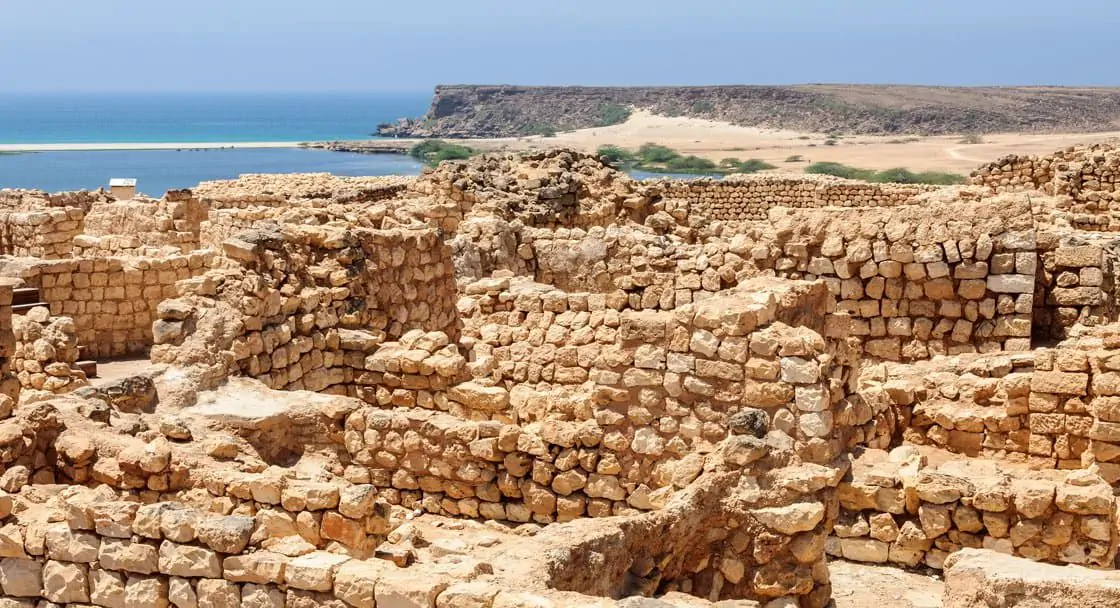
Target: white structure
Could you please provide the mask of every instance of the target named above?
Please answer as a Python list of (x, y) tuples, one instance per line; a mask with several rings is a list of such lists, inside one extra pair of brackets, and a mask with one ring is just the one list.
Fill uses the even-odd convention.
[(112, 178), (109, 183), (111, 195), (118, 200), (130, 200), (135, 198), (137, 181), (135, 178)]

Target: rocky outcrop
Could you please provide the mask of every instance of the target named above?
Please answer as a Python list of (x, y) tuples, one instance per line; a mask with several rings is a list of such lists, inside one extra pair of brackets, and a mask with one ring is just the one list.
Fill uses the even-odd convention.
[(859, 134), (942, 134), (1008, 132), (1089, 132), (1113, 130), (1120, 115), (1120, 89), (1079, 89), (1011, 87), (943, 87), (862, 85), (734, 86), (683, 87), (551, 87), (438, 85), (431, 107), (425, 116), (379, 127), (379, 135), (402, 137), (511, 137), (609, 125), (624, 121), (630, 108), (646, 109), (660, 115), (699, 117), (741, 125), (815, 132), (837, 132)]

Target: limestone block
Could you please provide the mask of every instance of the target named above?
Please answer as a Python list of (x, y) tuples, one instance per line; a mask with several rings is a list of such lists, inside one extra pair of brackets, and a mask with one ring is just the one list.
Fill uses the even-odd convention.
[(285, 569), (290, 558), (281, 554), (268, 551), (258, 551), (241, 555), (235, 555), (225, 558), (222, 563), (222, 568), (225, 579), (236, 582), (244, 582), (262, 584), (283, 584)]
[(205, 519), (196, 523), (195, 530), (198, 540), (211, 549), (225, 554), (237, 554), (243, 551), (249, 542), (254, 528), (254, 518), (236, 515), (223, 517)]
[(1030, 275), (1006, 274), (1004, 275), (991, 275), (987, 277), (987, 285), (989, 290), (998, 293), (1019, 293), (1028, 294), (1033, 293), (1035, 276)]
[(225, 580), (201, 579), (197, 584), (198, 608), (241, 608), (241, 595), (239, 585)]
[(159, 557), (156, 547), (140, 542), (133, 542), (129, 540), (106, 538), (101, 541), (98, 557), (98, 561), (102, 568), (107, 570), (122, 571), (144, 574), (149, 574), (159, 571)]
[(42, 576), (43, 564), (36, 560), (13, 558), (0, 559), (0, 588), (5, 596), (24, 597), (39, 597), (42, 586)]
[(43, 581), (43, 597), (50, 601), (62, 604), (71, 603), (84, 603), (89, 601), (89, 589), (87, 571), (87, 567), (81, 564), (63, 562), (48, 560), (45, 564), (42, 571)]
[(216, 552), (201, 547), (179, 544), (164, 540), (160, 545), (158, 552), (159, 571), (164, 574), (183, 577), (194, 577), (221, 578), (222, 574), (220, 558)]
[(288, 585), (293, 588), (314, 591), (331, 591), (333, 584), (335, 570), (348, 561), (350, 557), (320, 551), (316, 551), (291, 560), (286, 567), (285, 576)]
[(772, 530), (785, 535), (790, 535), (811, 530), (824, 518), (824, 506), (817, 502), (802, 502), (780, 507), (774, 507), (755, 509), (751, 513), (761, 523)]

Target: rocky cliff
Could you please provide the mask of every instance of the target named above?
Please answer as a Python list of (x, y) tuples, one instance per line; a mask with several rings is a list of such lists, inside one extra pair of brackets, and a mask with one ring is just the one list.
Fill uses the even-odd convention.
[(868, 85), (726, 86), (692, 87), (527, 87), (517, 86), (441, 85), (436, 88), (432, 106), (425, 116), (379, 127), (379, 133), (388, 136), (463, 138), (470, 137), (511, 137), (609, 125), (624, 121), (633, 108), (647, 109), (662, 115), (707, 118), (748, 126), (850, 134), (944, 134), (1014, 132), (1090, 132), (1120, 129), (1120, 88), (1002, 87), (947, 87)]

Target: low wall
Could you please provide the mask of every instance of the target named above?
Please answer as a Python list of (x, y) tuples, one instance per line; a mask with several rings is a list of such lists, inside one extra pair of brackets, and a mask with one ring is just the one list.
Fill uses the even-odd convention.
[(153, 343), (152, 325), (157, 305), (163, 300), (177, 296), (176, 282), (206, 272), (213, 254), (207, 251), (154, 259), (140, 258), (118, 258), (74, 259), (51, 261), (27, 261), (23, 264), (14, 264), (9, 272), (24, 280), (28, 286), (39, 287), (41, 300), (49, 305), (51, 316), (65, 316), (74, 319), (79, 345), (85, 347), (89, 358), (105, 358), (145, 352)]
[(265, 207), (323, 206), (331, 204), (354, 204), (376, 202), (396, 197), (414, 183), (415, 178), (399, 176), (371, 177), (338, 177), (325, 173), (305, 174), (243, 174), (236, 180), (202, 182), (192, 192), (214, 209)]
[(19, 400), (20, 388), (20, 383), (13, 373), (13, 361), (16, 355), (16, 341), (13, 329), (13, 316), (12, 312), (13, 290), (14, 281), (10, 279), (0, 278), (0, 420), (9, 418)]
[(61, 259), (72, 255), (74, 238), (82, 233), (84, 210), (76, 207), (63, 207), (61, 208), (47, 208), (28, 211), (9, 211), (0, 209), (0, 254), (24, 257), (34, 257), (44, 259)]
[(854, 463), (852, 480), (841, 483), (838, 492), (842, 512), (829, 543), (828, 554), (853, 561), (894, 564), (906, 567), (925, 566), (941, 570), (951, 554), (963, 548), (985, 548), (1038, 561), (1112, 568), (1118, 546), (1116, 504), (1110, 484), (1090, 471), (1071, 472), (1014, 470), (996, 461), (957, 461), (927, 467), (917, 450), (903, 447), (889, 457), (883, 452), (867, 452)]
[(1061, 240), (1055, 249), (1044, 253), (1035, 293), (1034, 325), (1036, 337), (1048, 339), (1065, 339), (1076, 325), (1085, 328), (1108, 324), (1116, 319), (1117, 310), (1114, 292), (1116, 252), (1111, 240), (1068, 237)]
[(937, 190), (938, 186), (890, 184), (874, 184), (825, 176), (797, 175), (734, 175), (723, 179), (667, 180), (656, 182), (662, 189), (664, 199), (680, 199), (688, 202), (690, 213), (712, 220), (735, 221), (753, 221), (766, 220), (771, 209), (780, 208), (863, 207), (888, 207), (906, 204), (917, 195)]
[[(454, 308), (455, 291), (449, 252), (433, 230), (346, 230), (337, 228), (284, 226), (282, 232), (250, 232), (224, 241), (220, 269), (182, 285), (185, 295), (194, 296), (163, 308), (156, 328), (158, 349), (152, 353), (154, 360), (184, 364), (196, 363), (200, 352), (207, 353), (217, 379), (227, 372), (255, 377), (273, 388), (321, 390), (353, 382), (355, 368), (364, 369), (364, 357), (387, 339), (401, 338), (411, 330), (443, 332), (445, 341), (459, 337), (459, 321)], [(215, 315), (204, 323), (229, 324), (212, 328), (223, 333), (218, 343), (196, 331), (202, 316), (217, 308)], [(212, 354), (227, 349), (232, 359), (219, 362)]]
[(11, 366), (22, 387), (21, 398), (24, 402), (44, 399), (54, 395), (71, 392), (88, 384), (85, 374), (75, 367), (79, 354), (75, 322), (67, 317), (51, 317), (47, 308), (37, 307), (13, 319), (13, 331), (16, 337), (16, 344)]
[(161, 200), (143, 199), (112, 203), (103, 203), (93, 206), (86, 215), (83, 233), (74, 239), (74, 257), (100, 257), (130, 255), (161, 256), (171, 252), (188, 253), (200, 247), (200, 225), (209, 212), (207, 206), (196, 199), (189, 190), (168, 192)]

